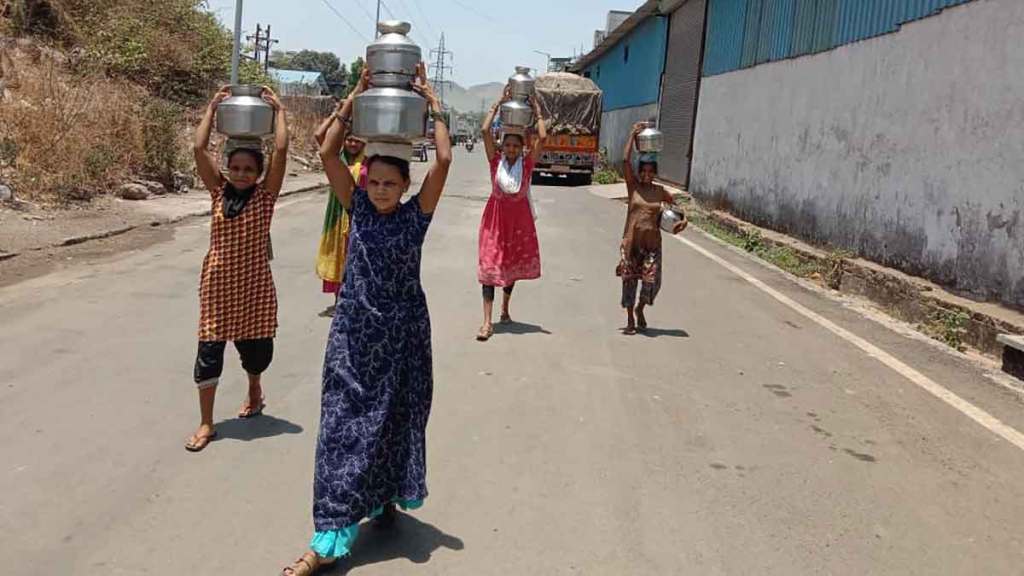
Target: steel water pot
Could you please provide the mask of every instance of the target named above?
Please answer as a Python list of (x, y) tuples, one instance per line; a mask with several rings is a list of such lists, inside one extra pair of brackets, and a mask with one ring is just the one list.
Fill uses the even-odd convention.
[(660, 220), (660, 225), (661, 229), (673, 235), (675, 227), (678, 223), (682, 222), (684, 218), (682, 214), (675, 210), (669, 208), (663, 210)]
[(649, 126), (637, 135), (636, 140), (637, 149), (642, 153), (660, 153), (663, 149), (663, 136), (662, 132)]
[(530, 74), (530, 67), (517, 66), (515, 74), (509, 78), (509, 85), (511, 89), (513, 99), (523, 101), (533, 97), (535, 90), (535, 80)]
[(422, 49), (407, 36), (411, 30), (411, 24), (399, 21), (384, 21), (377, 26), (381, 36), (366, 48), (366, 63), (372, 75), (371, 82), (374, 87), (385, 87), (408, 88), (415, 78), (418, 66), (422, 59)]
[(397, 88), (383, 88), (375, 87), (355, 97), (353, 117), (353, 134), (372, 142), (387, 142), (404, 143), (425, 139), (427, 131), (428, 104), (424, 98), (414, 92)]
[(534, 113), (532, 108), (523, 102), (518, 100), (512, 100), (502, 104), (500, 110), (500, 120), (503, 127), (519, 128), (522, 129), (532, 125)]
[(275, 114), (273, 107), (262, 99), (263, 87), (256, 85), (234, 85), (230, 87), (231, 96), (219, 104), (216, 115), (216, 131), (231, 138), (258, 139), (273, 133)]

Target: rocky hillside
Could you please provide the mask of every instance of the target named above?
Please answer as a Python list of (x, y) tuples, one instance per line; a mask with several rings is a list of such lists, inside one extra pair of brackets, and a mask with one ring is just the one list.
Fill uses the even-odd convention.
[(458, 111), (466, 113), (480, 111), (482, 107), (489, 107), (500, 98), (505, 85), (501, 83), (487, 83), (466, 88), (454, 83), (445, 90), (445, 98), (447, 103)]
[(143, 178), (173, 187), (176, 173), (192, 170), (188, 153), (188, 129), (194, 122), (195, 110), (229, 74), (231, 41), (229, 34), (198, 0), (0, 0), (0, 181), (22, 199), (45, 203), (81, 201), (119, 189), (124, 183)]

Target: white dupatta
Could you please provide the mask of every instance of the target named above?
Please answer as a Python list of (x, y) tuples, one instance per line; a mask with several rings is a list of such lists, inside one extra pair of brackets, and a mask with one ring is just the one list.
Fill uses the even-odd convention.
[[(496, 180), (499, 187), (505, 194), (517, 194), (522, 190), (524, 174), (524, 156), (520, 155), (513, 164), (509, 164), (507, 157), (502, 155), (497, 169)], [(528, 187), (526, 191), (527, 197), (534, 220), (538, 219), (537, 211), (535, 205), (532, 195)]]

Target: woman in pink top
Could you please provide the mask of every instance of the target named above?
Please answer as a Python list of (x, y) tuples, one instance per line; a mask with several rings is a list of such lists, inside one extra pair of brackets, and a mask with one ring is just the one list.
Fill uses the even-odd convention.
[(531, 148), (526, 147), (527, 141), (525, 134), (503, 131), (500, 151), (491, 130), (499, 106), (511, 99), (511, 90), (508, 86), (502, 99), (492, 107), (483, 124), (482, 133), (492, 180), (492, 191), (482, 217), (479, 234), (479, 258), (478, 279), (483, 288), (483, 304), (484, 320), (476, 339), (482, 342), (489, 340), (493, 334), (492, 311), (496, 287), (502, 287), (504, 295), (501, 318), (501, 323), (510, 323), (509, 305), (513, 289), (517, 281), (541, 278), (539, 246), (530, 196), (530, 186), (533, 167), (542, 152), (546, 133), (545, 124), (536, 100), (531, 101), (538, 129)]

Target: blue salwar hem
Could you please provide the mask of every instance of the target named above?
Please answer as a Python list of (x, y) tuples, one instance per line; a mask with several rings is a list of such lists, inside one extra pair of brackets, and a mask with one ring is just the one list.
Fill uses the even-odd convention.
[[(323, 531), (316, 531), (310, 542), (310, 549), (322, 559), (337, 559), (347, 557), (351, 552), (352, 547), (359, 533), (359, 524), (358, 522), (339, 530)], [(420, 509), (423, 505), (425, 500), (403, 500), (399, 499), (392, 502), (406, 511)], [(383, 514), (384, 506), (379, 506), (369, 514), (369, 518), (376, 518)]]

